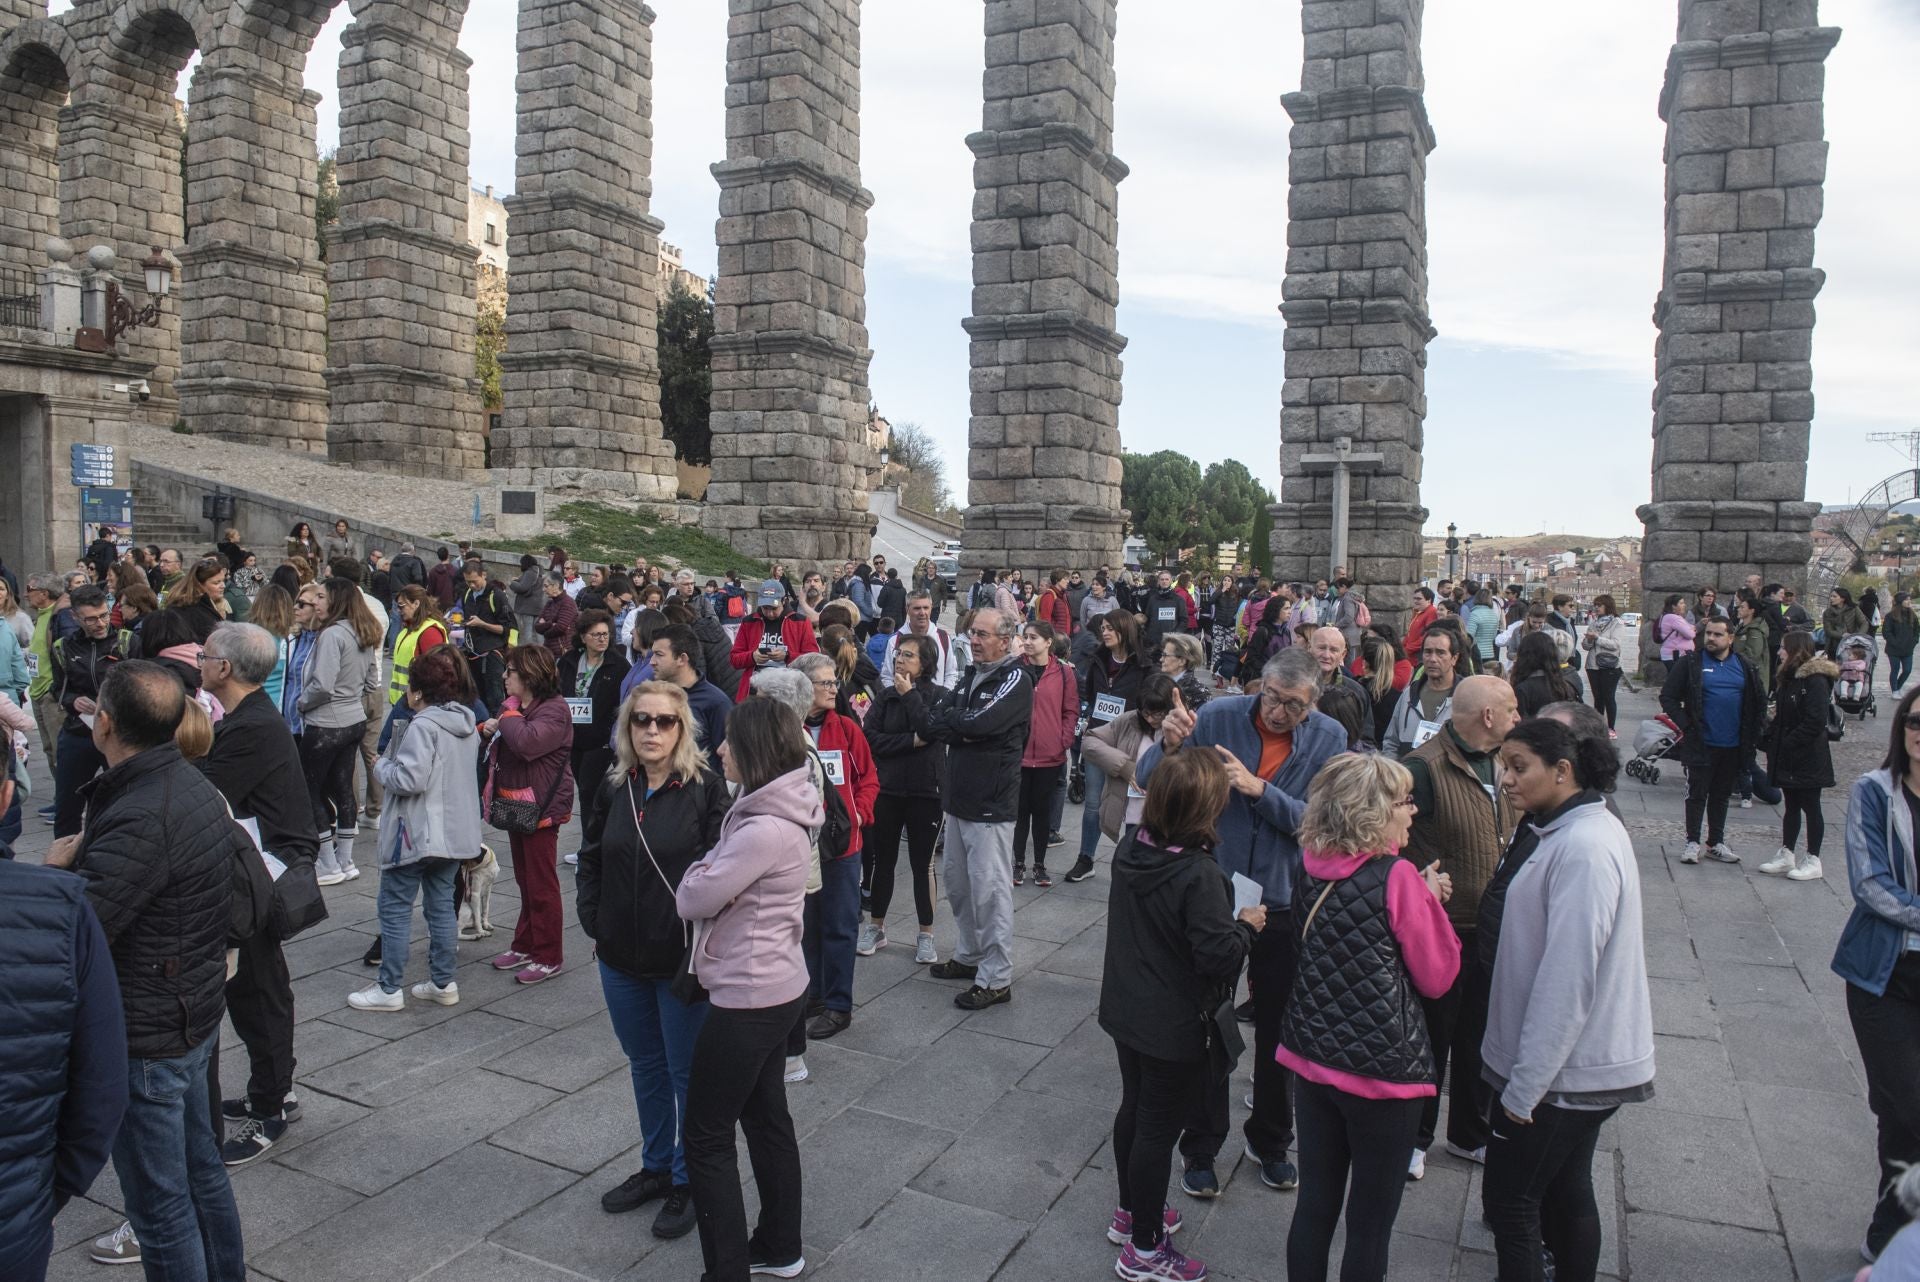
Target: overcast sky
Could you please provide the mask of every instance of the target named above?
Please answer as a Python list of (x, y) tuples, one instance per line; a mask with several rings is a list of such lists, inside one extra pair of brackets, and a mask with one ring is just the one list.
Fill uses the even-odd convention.
[[(1425, 39), (1428, 108), (1439, 142), (1429, 167), (1431, 315), (1440, 335), (1430, 349), (1424, 495), (1433, 527), (1619, 534), (1639, 528), (1633, 510), (1648, 497), (1654, 299), (1662, 270), (1662, 126), (1655, 109), (1677, 10), (1673, 0), (1612, 0), (1601, 8), (1512, 0), (1428, 5)], [(1299, 83), (1298, 5), (1284, 0), (1220, 0), (1171, 10), (1130, 0), (1120, 5), (1116, 150), (1133, 171), (1120, 188), (1121, 331), (1129, 337), (1121, 427), (1128, 449), (1180, 448), (1205, 463), (1234, 456), (1277, 488), (1287, 121), (1277, 99)], [(982, 6), (957, 0), (865, 0), (863, 19), (863, 179), (876, 196), (867, 248), (873, 396), (889, 418), (922, 422), (945, 445), (956, 492), (964, 493), (966, 420), (971, 160), (962, 140), (980, 125)], [(1828, 273), (1815, 340), (1816, 427), (1808, 497), (1844, 503), (1901, 466), (1899, 455), (1866, 433), (1918, 428), (1910, 385), (1920, 324), (1920, 253), (1910, 229), (1920, 201), (1920, 161), (1906, 144), (1904, 84), (1920, 60), (1920, 17), (1910, 0), (1828, 0), (1824, 17), (1845, 31), (1828, 63), (1827, 130), (1832, 152), (1816, 263)], [(718, 0), (655, 0), (654, 209), (694, 270), (712, 271), (716, 188), (707, 167), (723, 154), (725, 5)], [(462, 45), (473, 58), (472, 182), (507, 192), (513, 185), (514, 6), (510, 0), (472, 0)], [(342, 4), (309, 60), (308, 84), (321, 93), (321, 143), (335, 142), (339, 33), (351, 18)]]

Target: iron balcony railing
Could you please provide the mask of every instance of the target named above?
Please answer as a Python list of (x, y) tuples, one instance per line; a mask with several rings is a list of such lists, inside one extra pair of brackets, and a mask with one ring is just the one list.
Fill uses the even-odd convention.
[(0, 326), (41, 328), (41, 304), (35, 274), (30, 270), (0, 263)]

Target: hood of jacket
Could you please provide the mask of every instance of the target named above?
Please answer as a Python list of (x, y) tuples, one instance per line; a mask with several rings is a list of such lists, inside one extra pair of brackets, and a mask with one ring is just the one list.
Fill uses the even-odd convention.
[(1150, 834), (1143, 839), (1122, 843), (1114, 857), (1115, 870), (1126, 874), (1123, 883), (1135, 897), (1144, 899), (1155, 895), (1170, 885), (1183, 880), (1197, 868), (1213, 869), (1212, 851), (1187, 849), (1174, 850), (1153, 844)]
[(816, 829), (824, 824), (824, 808), (819, 794), (813, 786), (808, 768), (803, 764), (736, 800), (731, 817), (736, 821), (763, 815), (784, 819), (807, 828)]
[(413, 717), (415, 723), (426, 723), (456, 738), (464, 738), (474, 735), (477, 731), (473, 713), (470, 708), (454, 703), (427, 706)]
[(1837, 681), (1840, 675), (1840, 670), (1838, 664), (1823, 654), (1816, 652), (1813, 657), (1799, 666), (1794, 672), (1791, 679), (1803, 679), (1815, 676), (1825, 676), (1831, 681)]

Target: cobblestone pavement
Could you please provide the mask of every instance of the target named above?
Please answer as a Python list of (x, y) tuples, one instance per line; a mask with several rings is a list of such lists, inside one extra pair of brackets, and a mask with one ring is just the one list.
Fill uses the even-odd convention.
[[(345, 996), (372, 979), (358, 959), (377, 931), (374, 873), (329, 892), (330, 920), (286, 947), (298, 1002), (299, 1120), (266, 1158), (234, 1173), (253, 1276), (296, 1282), (416, 1278), (542, 1282), (581, 1278), (693, 1282), (701, 1270), (696, 1236), (665, 1244), (649, 1236), (651, 1209), (616, 1218), (600, 1211), (598, 1196), (639, 1167), (639, 1135), (627, 1072), (605, 1014), (600, 985), (578, 926), (566, 932), (567, 971), (543, 985), (522, 989), (484, 963), (505, 944), (518, 908), (510, 875), (493, 892), (494, 939), (461, 945), (458, 1007), (413, 1004), (401, 1015), (349, 1011)], [(1777, 817), (1768, 809), (1734, 810), (1730, 836), (1744, 866), (1680, 866), (1682, 777), (1674, 768), (1652, 789), (1623, 776), (1618, 801), (1639, 850), (1658, 1048), (1657, 1098), (1610, 1121), (1595, 1165), (1607, 1227), (1603, 1272), (1638, 1282), (1820, 1282), (1852, 1274), (1874, 1186), (1874, 1128), (1830, 953), (1849, 906), (1839, 832), (1845, 790), (1827, 794), (1830, 842), (1825, 883), (1791, 884), (1753, 871), (1777, 844)], [(953, 985), (930, 980), (899, 942), (858, 964), (855, 1021), (839, 1038), (808, 1048), (812, 1080), (789, 1089), (806, 1168), (805, 1240), (811, 1275), (835, 1282), (1095, 1279), (1110, 1275), (1113, 1254), (1102, 1234), (1115, 1197), (1108, 1138), (1118, 1072), (1096, 1018), (1108, 882), (1101, 874), (1085, 884), (1016, 890), (1016, 987), (1012, 1004), (969, 1015), (952, 1006)], [(1435, 1149), (1424, 1182), (1409, 1187), (1393, 1238), (1394, 1279), (1492, 1279), (1491, 1238), (1478, 1222), (1478, 1170)], [(1293, 1195), (1268, 1191), (1230, 1145), (1220, 1169), (1225, 1195), (1208, 1205), (1174, 1194), (1189, 1222), (1181, 1242), (1224, 1280), (1280, 1277)], [(58, 1219), (53, 1278), (98, 1278), (85, 1244), (118, 1224), (119, 1188), (110, 1170)], [(1852, 728), (1835, 753), (1844, 781), (1879, 760), (1892, 701), (1879, 721)], [(221, 1062), (229, 1095), (245, 1080), (244, 1053), (228, 1027)], [(21, 854), (39, 859), (49, 831), (32, 820)], [(1626, 694), (1623, 741), (1652, 698)], [(424, 975), (424, 928), (418, 924), (409, 980)], [(944, 957), (952, 935), (943, 903), (937, 932)]]

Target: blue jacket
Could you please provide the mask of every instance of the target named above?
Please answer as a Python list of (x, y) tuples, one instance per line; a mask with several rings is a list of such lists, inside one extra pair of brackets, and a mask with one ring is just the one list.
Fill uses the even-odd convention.
[(686, 691), (690, 708), (700, 732), (700, 743), (717, 771), (719, 767), (718, 749), (724, 741), (726, 720), (734, 703), (722, 689), (709, 680), (702, 678)]
[[(1302, 855), (1295, 832), (1303, 814), (1311, 781), (1328, 760), (1346, 751), (1346, 734), (1337, 722), (1315, 710), (1294, 732), (1292, 752), (1256, 802), (1234, 791), (1219, 822), (1215, 858), (1225, 873), (1240, 872), (1261, 885), (1265, 904), (1271, 909), (1287, 909), (1292, 903), (1293, 886), (1302, 873)], [(1262, 742), (1252, 719), (1258, 715), (1258, 696), (1214, 697), (1199, 710), (1187, 747), (1224, 746), (1250, 770), (1257, 773)], [(1144, 789), (1163, 755), (1158, 741), (1143, 755), (1136, 778)]]
[(857, 609), (862, 620), (869, 621), (877, 619), (879, 615), (872, 590), (865, 581), (856, 576), (848, 581), (848, 598)]
[(1911, 813), (1899, 791), (1901, 784), (1884, 768), (1861, 776), (1852, 786), (1847, 815), (1845, 841), (1848, 874), (1855, 905), (1837, 946), (1831, 969), (1848, 982), (1876, 996), (1883, 996), (1898, 959), (1920, 938), (1920, 873), (1917, 869)]
[(9, 976), (0, 994), (0, 1086), (0, 1277), (23, 1277), (50, 1235), (53, 1216), (71, 1199), (86, 1192), (106, 1162), (127, 1103), (127, 1048), (116, 972), (102, 929), (87, 900), (85, 880), (74, 874), (15, 862), (0, 844), (0, 974)]

